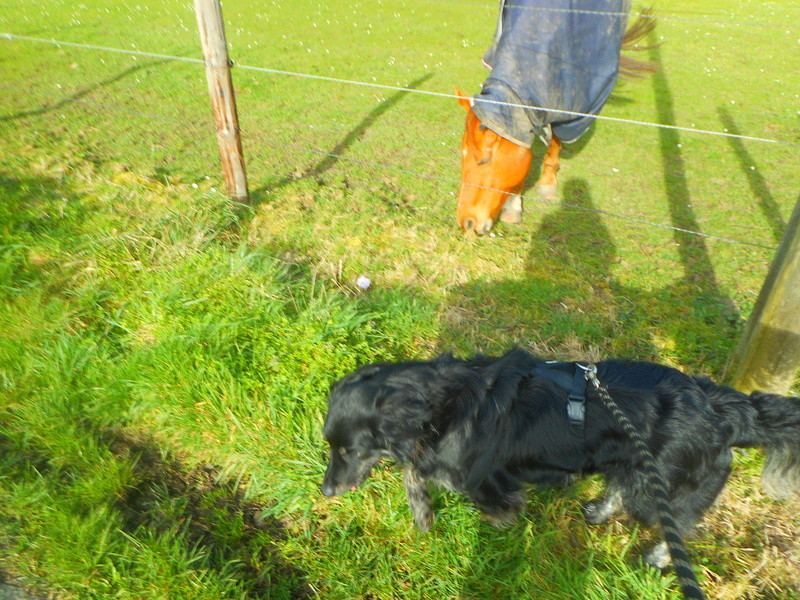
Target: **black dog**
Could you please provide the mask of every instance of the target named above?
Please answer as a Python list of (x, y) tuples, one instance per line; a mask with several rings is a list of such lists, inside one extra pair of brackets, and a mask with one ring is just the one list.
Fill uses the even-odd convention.
[[(321, 491), (329, 497), (359, 487), (382, 457), (391, 457), (407, 468), (403, 477), (416, 526), (426, 532), (434, 521), (426, 482), (430, 480), (467, 495), (494, 521), (511, 519), (524, 509), (523, 483), (548, 484), (569, 482), (574, 474), (602, 473), (608, 481), (605, 499), (585, 506), (588, 521), (597, 525), (623, 509), (647, 526), (659, 520), (641, 456), (619, 422), (604, 406), (591, 386), (585, 389), (585, 405), (567, 406), (573, 389), (570, 363), (549, 364), (517, 349), (499, 358), (457, 359), (446, 355), (431, 361), (367, 365), (340, 380), (333, 388), (323, 432), (332, 451)], [(800, 491), (800, 399), (756, 392), (749, 396), (700, 377), (691, 377), (671, 368), (651, 363), (611, 360), (597, 363), (597, 377), (644, 439), (663, 481), (680, 535), (688, 534), (720, 492), (731, 470), (732, 447), (762, 447), (768, 452), (761, 483), (772, 496), (785, 497)], [(662, 569), (670, 563), (666, 546), (662, 542), (646, 555), (647, 562)]]

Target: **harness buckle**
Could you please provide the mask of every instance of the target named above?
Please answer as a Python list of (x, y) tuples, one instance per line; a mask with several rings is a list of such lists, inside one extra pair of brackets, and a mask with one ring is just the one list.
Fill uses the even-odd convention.
[(582, 434), (584, 428), (586, 408), (586, 383), (589, 378), (590, 369), (593, 365), (586, 366), (576, 362), (573, 380), (567, 401), (567, 416), (570, 428), (575, 434)]

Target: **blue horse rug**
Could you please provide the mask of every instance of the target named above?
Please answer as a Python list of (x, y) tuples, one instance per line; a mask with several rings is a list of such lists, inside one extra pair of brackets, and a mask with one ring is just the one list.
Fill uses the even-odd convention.
[(493, 43), (484, 57), (484, 62), (492, 70), (480, 93), (473, 98), (473, 110), (482, 123), (498, 134), (521, 146), (531, 147), (536, 136), (548, 144), (553, 133), (563, 142), (574, 141), (587, 130), (595, 117), (566, 114), (558, 110), (594, 115), (598, 114), (614, 88), (619, 68), (619, 54), (626, 27), (631, 0), (501, 0), (500, 15)]

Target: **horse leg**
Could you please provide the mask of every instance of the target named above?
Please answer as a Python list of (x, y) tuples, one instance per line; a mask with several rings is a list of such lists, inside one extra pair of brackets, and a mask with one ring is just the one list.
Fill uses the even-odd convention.
[(543, 160), (543, 167), (542, 174), (536, 186), (537, 192), (540, 198), (547, 199), (557, 199), (557, 172), (560, 167), (560, 162), (559, 158), (562, 142), (553, 134), (549, 146)]
[(502, 207), (500, 215), (500, 221), (507, 223), (517, 224), (521, 222), (522, 218), (523, 205), (521, 196), (522, 186), (519, 186), (518, 190), (513, 191), (507, 195), (506, 199)]

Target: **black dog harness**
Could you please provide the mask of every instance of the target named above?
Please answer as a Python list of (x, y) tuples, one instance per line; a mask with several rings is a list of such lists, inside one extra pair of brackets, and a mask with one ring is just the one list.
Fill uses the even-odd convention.
[(614, 417), (630, 438), (641, 460), (652, 491), (657, 508), (660, 522), (683, 594), (686, 599), (705, 600), (705, 596), (697, 580), (688, 557), (679, 531), (674, 519), (668, 493), (651, 451), (641, 434), (598, 379), (596, 365), (590, 363), (585, 365), (577, 362), (546, 362), (534, 368), (535, 374), (549, 380), (569, 392), (567, 403), (567, 418), (570, 429), (575, 435), (582, 435), (585, 421), (586, 393), (587, 380), (591, 382), (598, 395), (598, 400)]
[(569, 391), (566, 408), (567, 420), (571, 431), (577, 435), (582, 435), (585, 421), (586, 403), (586, 385), (589, 373), (596, 373), (596, 367), (592, 364), (585, 365), (577, 362), (547, 362), (545, 365), (534, 369), (535, 374), (551, 381), (560, 387)]

